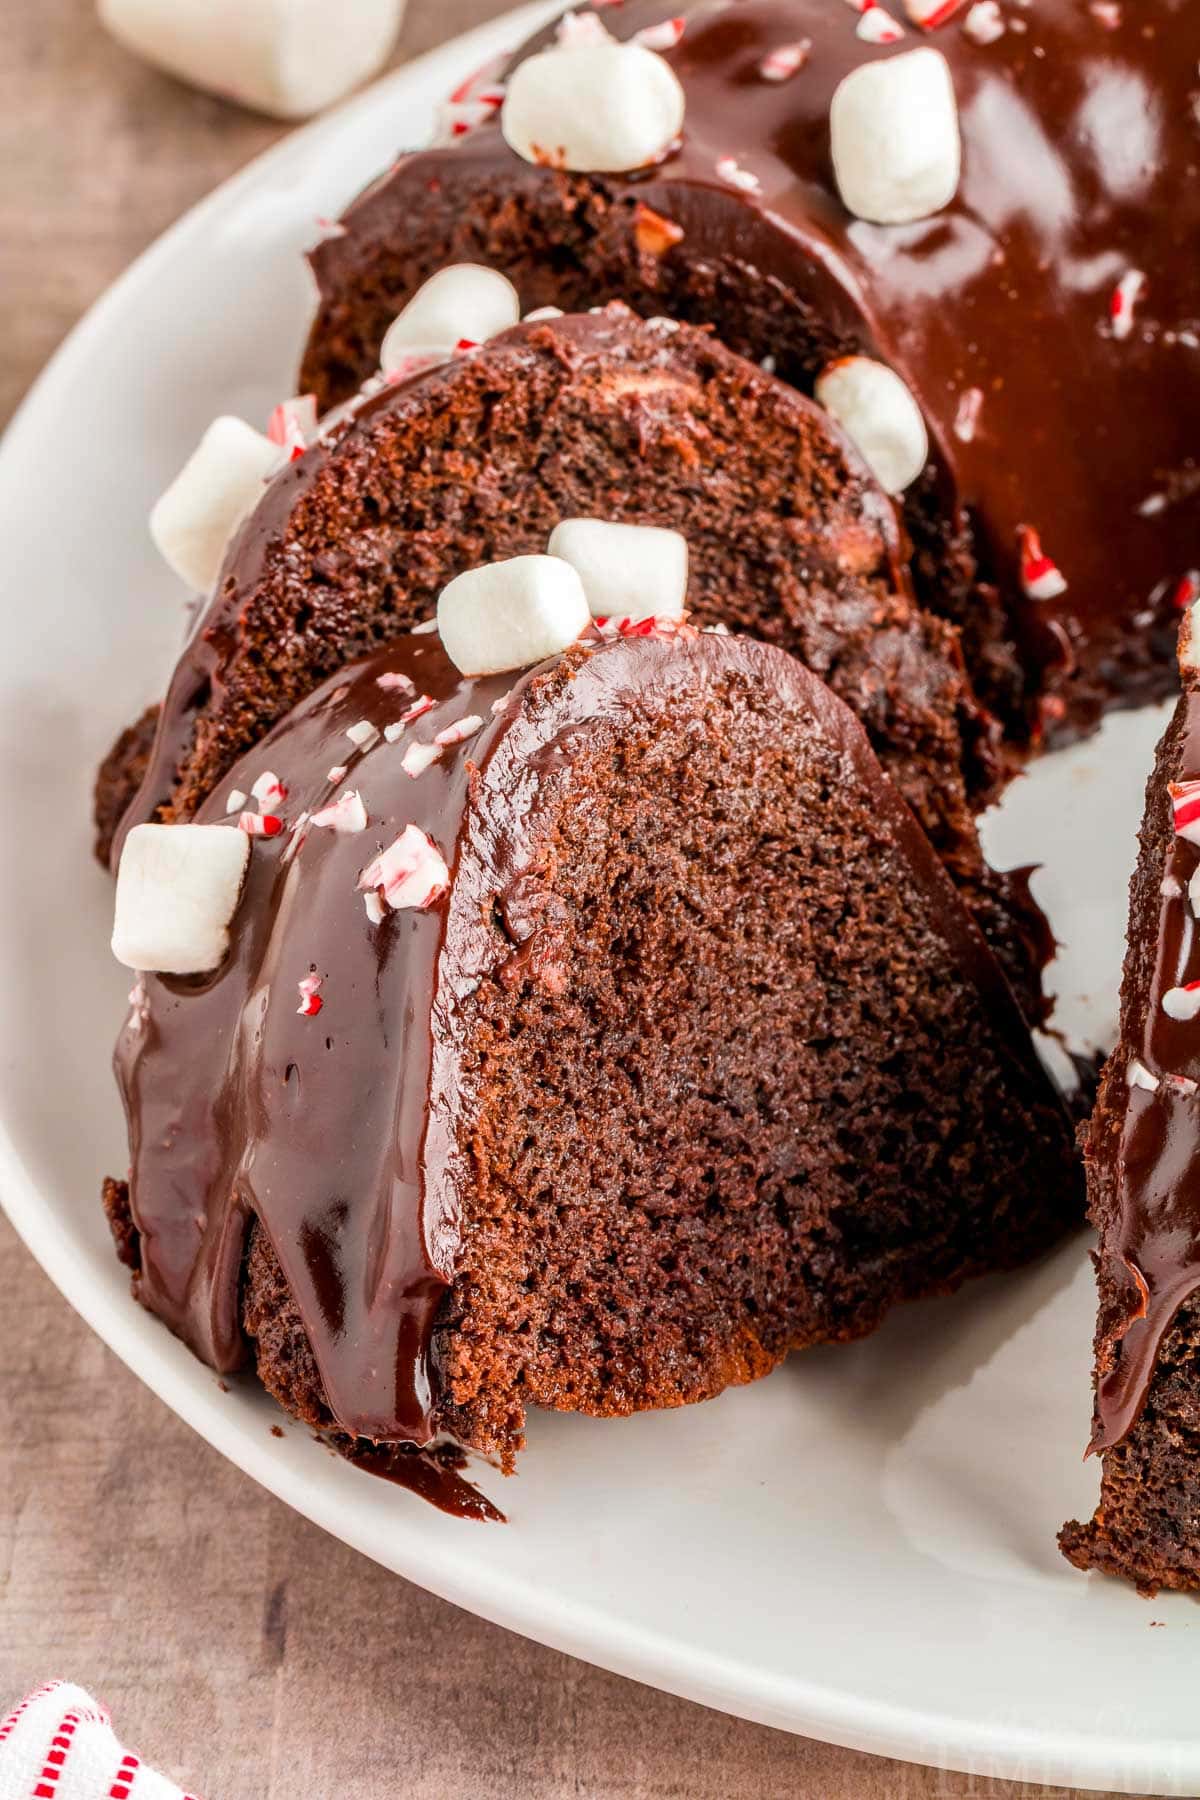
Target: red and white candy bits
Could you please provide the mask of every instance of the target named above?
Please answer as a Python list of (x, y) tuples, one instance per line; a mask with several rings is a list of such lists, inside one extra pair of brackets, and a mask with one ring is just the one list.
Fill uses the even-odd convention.
[(284, 450), (289, 460), (296, 461), (316, 438), (318, 426), (317, 404), (315, 394), (292, 397), (275, 407), (268, 422), (267, 435), (269, 440)]
[(359, 878), (359, 889), (392, 910), (427, 908), (447, 891), (449, 884), (449, 871), (440, 851), (430, 838), (414, 824), (409, 824), (396, 840), (363, 870)]
[(257, 778), (251, 787), (251, 795), (258, 803), (261, 810), (280, 805), (286, 800), (288, 793), (287, 787), (273, 771), (265, 770)]
[(339, 834), (353, 834), (365, 830), (369, 821), (365, 805), (358, 790), (346, 790), (337, 799), (312, 814), (309, 822), (313, 827), (330, 829)]
[(323, 1002), (319, 990), (323, 984), (323, 977), (314, 971), (302, 978), (298, 983), (300, 1002), (296, 1010), (300, 1016), (314, 1017), (322, 1011)]
[(1067, 591), (1068, 583), (1059, 567), (1044, 550), (1038, 531), (1034, 527), (1022, 525), (1018, 530), (1019, 570), (1022, 589), (1031, 600), (1044, 601), (1056, 598)]
[(682, 617), (686, 604), (688, 577), (688, 545), (682, 534), (666, 528), (615, 523), (596, 519), (574, 518), (560, 521), (549, 538), (548, 553), (569, 563), (578, 573), (591, 615), (597, 619), (617, 616), (638, 619), (655, 615)]
[(910, 20), (915, 24), (928, 31), (934, 30), (946, 23), (964, 5), (964, 0), (904, 0), (905, 10)]
[(1161, 1005), (1164, 1013), (1169, 1017), (1179, 1022), (1193, 1022), (1200, 1014), (1200, 979), (1168, 990), (1163, 994)]
[(1191, 780), (1180, 783), (1171, 783), (1168, 788), (1172, 809), (1173, 830), (1176, 835), (1200, 847), (1200, 780)]
[(403, 14), (405, 0), (354, 0), (350, 5), (280, 4), (280, 0), (100, 0), (100, 17), (111, 33), (127, 48), (184, 81), (285, 120), (302, 118), (321, 110), (376, 72), (384, 63), (395, 40)]
[(416, 372), (417, 364), (446, 360), (461, 343), (477, 345), (520, 322), (520, 302), (514, 285), (500, 272), (482, 265), (465, 263), (445, 267), (429, 278), (417, 291), (388, 328), (381, 347), (380, 364), (385, 374), (408, 374)]
[(898, 42), (906, 36), (902, 26), (879, 4), (869, 4), (863, 7), (856, 28), (856, 36), (864, 42), (882, 44)]
[(1115, 340), (1123, 341), (1130, 337), (1134, 328), (1136, 307), (1144, 295), (1147, 285), (1147, 278), (1143, 270), (1129, 269), (1121, 278), (1113, 292), (1110, 302), (1110, 318), (1112, 334)]
[(484, 675), (530, 666), (562, 651), (588, 627), (590, 614), (582, 580), (574, 568), (559, 557), (530, 555), (488, 564), (457, 576), (441, 593), (438, 604), (438, 622), (446, 655), (466, 675)]
[(611, 42), (556, 45), (523, 60), (511, 74), (501, 111), (501, 129), (510, 149), (527, 161), (583, 172), (623, 172), (645, 167), (659, 160), (679, 137), (684, 123), (684, 91), (669, 64), (656, 52), (640, 44)]
[(259, 500), (265, 483), (286, 460), (281, 447), (240, 419), (226, 415), (217, 418), (206, 431), (195, 451), (152, 509), (149, 524), (154, 543), (171, 568), (195, 590), (208, 591), (216, 580), (227, 544), (238, 524)]
[(963, 33), (977, 45), (986, 46), (997, 41), (1005, 35), (1006, 24), (997, 0), (976, 0), (967, 13), (963, 21)]
[(116, 960), (134, 970), (183, 975), (209, 972), (219, 966), (229, 949), (229, 925), (237, 908), (252, 848), (245, 833), (223, 825), (145, 824), (131, 829), (122, 851), (117, 880), (112, 948)]
[(815, 398), (844, 429), (881, 485), (891, 494), (901, 494), (921, 474), (928, 457), (928, 437), (923, 417), (914, 397), (902, 379), (885, 364), (857, 355), (837, 359), (824, 369), (815, 384)]
[(806, 65), (812, 50), (812, 39), (804, 38), (780, 45), (766, 54), (759, 63), (759, 75), (766, 81), (777, 83), (788, 80)]
[(864, 63), (844, 77), (833, 94), (830, 118), (832, 160), (839, 193), (847, 209), (858, 218), (881, 224), (911, 223), (935, 215), (953, 199), (960, 179), (961, 149), (957, 105), (950, 70), (944, 55), (931, 47), (922, 47), (894, 57)]
[(1152, 1092), (1157, 1090), (1160, 1085), (1159, 1078), (1149, 1071), (1139, 1059), (1131, 1058), (1126, 1070), (1128, 1086)]

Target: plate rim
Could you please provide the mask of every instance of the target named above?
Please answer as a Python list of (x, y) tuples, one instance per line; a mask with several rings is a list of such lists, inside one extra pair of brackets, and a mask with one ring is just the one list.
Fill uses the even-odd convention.
[[(96, 1286), (84, 1248), (69, 1235), (56, 1236), (57, 1208), (36, 1182), (8, 1130), (0, 1087), (0, 1204), (33, 1259), (88, 1326), (153, 1393), (211, 1446), (283, 1503), (378, 1564), (475, 1615), (567, 1654), (684, 1699), (791, 1733), (914, 1763), (1000, 1778), (1040, 1781), (1142, 1794), (1152, 1755), (1162, 1792), (1193, 1793), (1200, 1782), (1200, 1738), (1160, 1743), (1153, 1752), (1118, 1735), (1024, 1728), (882, 1701), (794, 1676), (789, 1678), (693, 1648), (677, 1636), (656, 1635), (610, 1611), (584, 1607), (497, 1571), (483, 1580), (477, 1567), (457, 1571), (453, 1541), (409, 1546), (402, 1525), (392, 1540), (398, 1553), (390, 1556), (338, 1512), (337, 1492), (308, 1473), (288, 1470), (257, 1437), (250, 1413), (220, 1405), (212, 1371), (175, 1368), (173, 1341), (117, 1287)], [(265, 180), (303, 143), (336, 140), (348, 118), (377, 104), (381, 91), (424, 88), (444, 66), (456, 72), (562, 10), (561, 0), (534, 0), (419, 55), (261, 153), (190, 208), (149, 244), (84, 313), (31, 384), (0, 439), (0, 490), (35, 415), (64, 399), (84, 366), (92, 339), (193, 233), (202, 233), (211, 217)]]

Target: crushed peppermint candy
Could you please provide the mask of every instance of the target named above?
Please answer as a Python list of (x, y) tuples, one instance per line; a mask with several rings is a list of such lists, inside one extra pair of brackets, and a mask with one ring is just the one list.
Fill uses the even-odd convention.
[(1167, 1073), (1161, 1078), (1164, 1084), (1188, 1097), (1197, 1093), (1198, 1085), (1194, 1079), (1175, 1073)]
[(512, 689), (492, 702), (490, 710), (494, 716), (497, 716), (505, 710), (512, 696)]
[(716, 162), (715, 171), (719, 179), (745, 192), (756, 193), (762, 191), (758, 177), (751, 172), (742, 168), (732, 156), (721, 156)]
[(415, 692), (415, 685), (408, 675), (395, 671), (387, 671), (376, 678), (376, 685), (386, 691), (397, 690), (407, 692)]
[(459, 720), (449, 725), (435, 735), (434, 742), (437, 746), (448, 747), (460, 743), (480, 729), (484, 722), (480, 715), (467, 715)]
[(683, 228), (675, 222), (639, 201), (635, 207), (634, 216), (634, 239), (640, 253), (657, 257), (664, 254), (683, 240), (685, 234)]
[(965, 0), (904, 0), (905, 11), (912, 22), (927, 31), (933, 31), (949, 20), (960, 8)]
[(356, 747), (365, 751), (370, 749), (378, 739), (380, 735), (379, 729), (364, 718), (345, 730), (345, 734)]
[(128, 1028), (142, 1030), (147, 1025), (150, 1015), (150, 1001), (144, 975), (140, 973), (128, 995), (130, 1011), (127, 1023)]
[(318, 991), (322, 985), (323, 977), (313, 972), (300, 980), (298, 984), (300, 1002), (296, 1012), (302, 1016), (315, 1016), (322, 1010), (323, 1002)]
[(677, 46), (685, 32), (685, 19), (681, 16), (677, 16), (644, 28), (634, 33), (631, 41), (649, 50), (661, 53), (672, 49)]
[(1118, 30), (1122, 23), (1122, 6), (1115, 0), (1090, 0), (1089, 13), (1107, 30)]
[(593, 620), (593, 626), (602, 638), (607, 640), (622, 637), (647, 637), (657, 635), (677, 635), (690, 638), (699, 637), (699, 631), (680, 617), (672, 615), (650, 615), (642, 617), (598, 617)]
[(1193, 1022), (1200, 1014), (1200, 979), (1166, 991), (1162, 998), (1162, 1009), (1167, 1016), (1179, 1022)]
[(244, 810), (238, 817), (238, 826), (249, 837), (272, 837), (278, 835), (283, 829), (283, 820), (276, 815), (268, 813), (253, 813)]
[(358, 790), (347, 790), (334, 801), (311, 815), (311, 823), (314, 827), (331, 829), (336, 832), (346, 834), (360, 832), (368, 826), (368, 814)]
[(1067, 591), (1068, 583), (1059, 568), (1044, 551), (1037, 531), (1031, 526), (1019, 526), (1018, 531), (1021, 585), (1027, 596), (1033, 600), (1042, 601), (1053, 599)]
[(370, 923), (377, 925), (382, 923), (385, 915), (385, 909), (377, 893), (373, 891), (364, 894), (364, 906)]
[(976, 0), (963, 20), (963, 32), (972, 41), (982, 47), (998, 41), (1005, 33), (1006, 26), (997, 0)]
[(963, 391), (958, 402), (953, 428), (956, 437), (963, 443), (971, 443), (975, 437), (984, 401), (984, 393), (979, 387), (972, 387)]
[(1143, 1089), (1152, 1092), (1158, 1090), (1160, 1083), (1159, 1078), (1146, 1068), (1144, 1064), (1137, 1058), (1131, 1058), (1127, 1068), (1127, 1081), (1129, 1086)]
[(556, 42), (560, 47), (573, 48), (612, 41), (611, 35), (598, 17), (593, 13), (566, 12), (559, 21), (555, 33)]
[(1180, 611), (1188, 610), (1200, 596), (1200, 571), (1190, 569), (1180, 580), (1172, 595), (1171, 604), (1174, 609)]
[(326, 778), (330, 785), (336, 786), (344, 779), (348, 771), (348, 765), (335, 765), (328, 770)]
[(286, 451), (290, 462), (297, 460), (316, 437), (318, 428), (317, 400), (313, 393), (294, 397), (276, 406), (271, 413), (267, 430), (267, 437)]
[(1182, 783), (1170, 783), (1168, 787), (1172, 808), (1173, 828), (1176, 835), (1200, 847), (1200, 780), (1190, 780)]
[(407, 747), (401, 760), (401, 766), (405, 773), (415, 779), (442, 758), (442, 747), (436, 743), (425, 743), (413, 742)]
[(905, 35), (903, 27), (879, 4), (869, 4), (861, 12), (856, 29), (856, 35), (861, 41), (877, 44), (887, 44), (900, 41)]
[(401, 716), (398, 722), (403, 726), (412, 722), (433, 708), (435, 702), (432, 697), (427, 694), (421, 694)]
[(763, 80), (778, 83), (789, 79), (806, 65), (812, 50), (812, 39), (803, 38), (777, 47), (766, 54), (759, 63), (758, 72)]
[(416, 623), (410, 627), (410, 635), (427, 635), (436, 633), (438, 629), (438, 621), (436, 615), (432, 618)]
[(251, 795), (258, 802), (260, 809), (273, 805), (281, 804), (287, 799), (288, 789), (273, 771), (266, 770), (258, 776), (251, 789)]
[(408, 909), (426, 909), (448, 890), (449, 870), (439, 850), (429, 837), (414, 824), (409, 824), (390, 846), (379, 854), (360, 874), (358, 886), (364, 892), (377, 891), (385, 905), (393, 910)]
[(1123, 341), (1129, 338), (1133, 331), (1135, 309), (1144, 295), (1147, 285), (1147, 278), (1143, 270), (1131, 269), (1124, 274), (1114, 290), (1110, 302), (1110, 315), (1112, 334), (1116, 340)]
[(228, 815), (241, 810), (246, 806), (248, 797), (241, 789), (235, 789), (230, 792), (227, 800), (225, 810)]

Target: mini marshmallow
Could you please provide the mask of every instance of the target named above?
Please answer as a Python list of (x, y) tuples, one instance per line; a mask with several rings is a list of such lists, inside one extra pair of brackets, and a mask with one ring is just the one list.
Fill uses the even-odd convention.
[(641, 619), (654, 616), (681, 617), (685, 609), (688, 577), (688, 545), (680, 533), (664, 528), (614, 523), (596, 519), (574, 518), (559, 522), (549, 540), (548, 551), (571, 565), (578, 572), (592, 617)]
[(671, 66), (656, 52), (638, 44), (613, 42), (552, 47), (520, 62), (510, 78), (501, 113), (501, 129), (510, 148), (527, 161), (583, 172), (624, 172), (644, 167), (658, 160), (681, 135), (685, 107), (684, 92)]
[(449, 266), (435, 273), (418, 290), (389, 327), (381, 346), (380, 361), (384, 372), (405, 371), (411, 358), (444, 359), (459, 342), (481, 343), (520, 322), (520, 302), (514, 285), (499, 271), (477, 264), (466, 263)]
[(100, 20), (125, 47), (183, 81), (280, 118), (303, 118), (325, 107), (376, 72), (389, 55), (403, 16), (405, 0), (353, 0), (349, 5), (330, 5), (327, 0), (99, 0)]
[(218, 825), (146, 824), (132, 828), (125, 842), (118, 871), (111, 950), (119, 962), (134, 970), (183, 975), (207, 972), (218, 967), (228, 951), (230, 924), (238, 904), (251, 851), (250, 838), (240, 830)]
[(921, 411), (904, 381), (886, 365), (863, 356), (846, 356), (828, 365), (815, 384), (815, 398), (846, 431), (880, 484), (891, 494), (901, 494), (922, 472), (928, 457), (928, 437)]
[(527, 555), (485, 565), (457, 576), (441, 593), (438, 604), (438, 623), (445, 652), (461, 673), (481, 676), (534, 665), (563, 650), (589, 626), (591, 617), (581, 576), (570, 564), (556, 556)]
[(286, 452), (240, 419), (226, 415), (217, 418), (207, 429), (195, 451), (152, 509), (149, 522), (150, 533), (159, 552), (174, 571), (194, 589), (205, 592), (215, 584), (227, 545), (237, 526), (260, 498), (264, 483), (280, 468)]
[(859, 218), (881, 224), (909, 223), (930, 217), (948, 204), (959, 187), (961, 148), (956, 100), (949, 67), (943, 54), (929, 46), (859, 65), (840, 81), (832, 99), (830, 120), (832, 160), (839, 193), (848, 210)]

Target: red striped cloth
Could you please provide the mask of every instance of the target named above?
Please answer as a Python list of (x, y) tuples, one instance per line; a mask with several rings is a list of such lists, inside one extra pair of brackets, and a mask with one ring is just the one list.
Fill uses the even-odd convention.
[(80, 1687), (53, 1680), (26, 1696), (0, 1724), (0, 1800), (196, 1800), (170, 1780), (141, 1763), (136, 1755), (125, 1750), (114, 1735), (107, 1711)]

